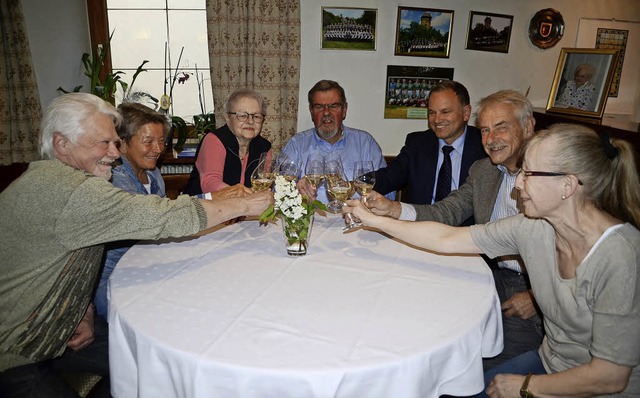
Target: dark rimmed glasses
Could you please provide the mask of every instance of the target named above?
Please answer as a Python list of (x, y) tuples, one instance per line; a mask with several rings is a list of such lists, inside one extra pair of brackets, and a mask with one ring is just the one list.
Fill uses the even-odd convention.
[(252, 121), (256, 123), (261, 123), (265, 120), (265, 115), (261, 113), (252, 113), (254, 114), (243, 112), (228, 112), (228, 114), (233, 115), (236, 117), (238, 121), (243, 122), (247, 121), (250, 116), (252, 120)]
[[(555, 177), (571, 175), (572, 174), (566, 173), (555, 172), (537, 171), (531, 171), (522, 168), (517, 172), (522, 175), (522, 180), (526, 182), (526, 178), (531, 176), (546, 177)], [(583, 185), (582, 181), (578, 180), (579, 185)]]
[(337, 111), (343, 108), (343, 103), (339, 102), (336, 103), (326, 104), (313, 104), (311, 105), (311, 109), (315, 112), (319, 112), (324, 110), (325, 108), (331, 111)]

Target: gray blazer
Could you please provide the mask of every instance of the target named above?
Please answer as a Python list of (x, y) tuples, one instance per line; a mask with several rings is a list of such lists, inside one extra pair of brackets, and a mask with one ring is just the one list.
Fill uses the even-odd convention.
[(475, 162), (470, 168), (468, 178), (460, 188), (452, 192), (444, 199), (431, 205), (414, 205), (416, 212), (416, 221), (435, 221), (453, 226), (457, 226), (470, 217), (474, 217), (476, 223), (481, 224), (489, 222), (503, 178), (503, 174), (496, 166), (491, 163), (488, 157)]

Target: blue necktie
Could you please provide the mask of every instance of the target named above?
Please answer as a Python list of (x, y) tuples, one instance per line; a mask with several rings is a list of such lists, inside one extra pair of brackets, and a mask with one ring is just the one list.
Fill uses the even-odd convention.
[(442, 147), (443, 155), (443, 162), (439, 171), (437, 182), (435, 201), (439, 201), (448, 196), (451, 190), (452, 172), (452, 167), (450, 154), (454, 147), (446, 145)]

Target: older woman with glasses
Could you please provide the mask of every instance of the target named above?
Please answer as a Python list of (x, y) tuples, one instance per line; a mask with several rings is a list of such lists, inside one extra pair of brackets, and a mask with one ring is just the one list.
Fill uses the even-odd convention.
[(620, 397), (637, 397), (640, 393), (640, 291), (640, 200), (639, 182), (632, 146), (626, 142), (599, 136), (592, 130), (579, 125), (561, 124), (540, 132), (528, 143), (516, 185), (524, 207), (524, 214), (481, 225), (458, 228), (432, 222), (405, 222), (373, 215), (361, 202), (352, 200), (343, 212), (352, 213), (368, 226), (374, 227), (414, 245), (444, 253), (485, 253), (491, 257), (518, 254), (524, 259), (536, 300), (544, 316), (546, 335), (540, 348), (520, 355), (485, 373), (486, 394), (491, 397), (539, 397), (548, 396), (581, 397), (616, 394)]
[(195, 165), (186, 188), (184, 192), (192, 195), (204, 192), (216, 192), (226, 187), (237, 186), (239, 190), (245, 187), (251, 187), (251, 173), (256, 169), (261, 153), (271, 153), (271, 143), (260, 135), (266, 116), (266, 104), (261, 94), (249, 89), (243, 89), (233, 92), (227, 99), (224, 107), (226, 124), (204, 137), (197, 151)]

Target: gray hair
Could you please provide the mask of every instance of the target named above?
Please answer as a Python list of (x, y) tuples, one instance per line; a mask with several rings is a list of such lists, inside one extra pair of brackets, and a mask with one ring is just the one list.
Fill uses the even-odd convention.
[(486, 108), (498, 104), (506, 104), (512, 106), (514, 110), (514, 115), (518, 121), (523, 132), (526, 131), (529, 120), (533, 118), (533, 106), (527, 97), (514, 90), (502, 90), (481, 99), (476, 112), (476, 118), (479, 118)]
[(266, 116), (266, 103), (264, 98), (261, 94), (254, 90), (250, 89), (241, 89), (233, 92), (229, 95), (225, 102), (224, 109), (226, 114), (233, 111), (233, 107), (238, 100), (242, 98), (251, 98), (256, 100), (259, 104), (260, 109), (262, 114)]
[(593, 130), (585, 126), (576, 124), (554, 124), (546, 130), (541, 130), (527, 143), (526, 151), (548, 140), (553, 144), (546, 147), (546, 155), (554, 171), (575, 175), (583, 185), (584, 195), (584, 200), (592, 203), (597, 207), (620, 219), (631, 223), (637, 228), (640, 224), (640, 192), (637, 188), (640, 184), (638, 176), (633, 146), (628, 142), (620, 139), (613, 139), (604, 134), (600, 136)]
[(593, 65), (586, 63), (585, 64), (581, 64), (576, 67), (574, 72), (574, 76), (578, 74), (581, 70), (584, 70), (587, 74), (589, 76), (588, 80), (590, 80), (596, 73), (596, 69)]
[(347, 104), (346, 95), (344, 90), (338, 82), (331, 80), (325, 79), (319, 81), (309, 90), (308, 95), (308, 100), (310, 107), (312, 104), (313, 97), (316, 92), (324, 92), (332, 90), (337, 90), (343, 104)]
[(161, 124), (163, 127), (163, 134), (166, 140), (170, 132), (172, 125), (168, 117), (142, 104), (130, 102), (119, 104), (118, 109), (124, 119), (117, 131), (118, 135), (124, 142), (129, 143), (142, 127), (148, 124)]
[(45, 159), (56, 159), (53, 141), (55, 132), (63, 135), (73, 143), (76, 144), (80, 138), (89, 131), (90, 124), (93, 123), (93, 119), (97, 114), (101, 114), (111, 117), (116, 127), (118, 127), (122, 121), (122, 117), (114, 106), (94, 95), (86, 93), (69, 93), (58, 97), (53, 100), (48, 107), (44, 115), (41, 126), (40, 141), (40, 154)]

